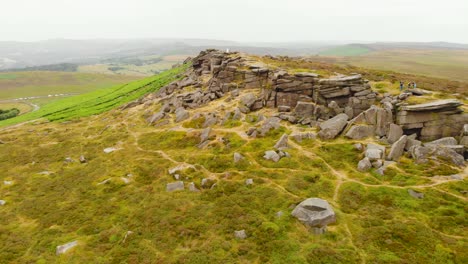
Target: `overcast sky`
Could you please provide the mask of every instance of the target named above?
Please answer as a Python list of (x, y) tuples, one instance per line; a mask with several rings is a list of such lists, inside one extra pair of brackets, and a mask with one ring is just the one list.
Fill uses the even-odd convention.
[(363, 41), (443, 41), (468, 43), (468, 0), (285, 0), (101, 0), (1, 0), (0, 11), (0, 41), (8, 40), (31, 41), (58, 38), (85, 39), (98, 38), (198, 38), (261, 42), (316, 41), (326, 40)]

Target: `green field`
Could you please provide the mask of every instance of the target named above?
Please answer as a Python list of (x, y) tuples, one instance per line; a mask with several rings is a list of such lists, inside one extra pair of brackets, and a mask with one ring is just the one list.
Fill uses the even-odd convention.
[(36, 71), (32, 72), (0, 73), (0, 101), (11, 99), (38, 96), (42, 96), (47, 97), (48, 95), (61, 94), (80, 94), (115, 85), (122, 84), (141, 78), (136, 76), (114, 75), (110, 75), (91, 73), (67, 72)]
[(70, 97), (52, 102), (43, 106), (39, 111), (32, 112), (10, 119), (0, 122), (0, 126), (4, 126), (41, 118), (45, 118), (52, 121), (59, 120), (65, 120), (98, 114), (119, 106), (130, 101), (137, 99), (150, 92), (154, 91), (176, 79), (177, 74), (184, 70), (184, 67), (179, 67), (155, 76), (149, 77), (142, 80), (132, 82), (128, 84), (116, 86), (108, 88), (99, 89), (88, 93)]
[(326, 50), (319, 53), (319, 55), (326, 56), (358, 56), (366, 54), (372, 51), (368, 48), (364, 46), (358, 45), (346, 45), (344, 46), (340, 46), (329, 49)]

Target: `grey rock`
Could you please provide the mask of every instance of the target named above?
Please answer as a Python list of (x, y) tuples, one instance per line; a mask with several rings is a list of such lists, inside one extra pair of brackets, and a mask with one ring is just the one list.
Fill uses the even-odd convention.
[(118, 150), (118, 148), (112, 147), (108, 147), (110, 148), (105, 148), (103, 151), (108, 154), (109, 153), (111, 153)]
[(203, 178), (201, 181), (201, 187), (206, 189), (211, 188), (216, 184), (214, 179), (208, 178)]
[(341, 132), (343, 130), (347, 123), (348, 117), (346, 114), (342, 113), (326, 121), (322, 122), (319, 126), (321, 130), (317, 135), (323, 139), (333, 139), (337, 137)]
[(249, 109), (253, 106), (257, 98), (254, 93), (247, 93), (240, 98), (240, 102), (241, 104)]
[(253, 185), (253, 179), (246, 179), (245, 184), (248, 185)]
[(443, 137), (445, 138), (440, 138), (440, 139), (425, 143), (424, 145), (427, 146), (434, 145), (442, 145), (447, 146), (456, 145), (458, 144), (456, 139), (452, 137)]
[(298, 142), (302, 142), (302, 140), (309, 139), (316, 139), (316, 133), (310, 132), (307, 132), (303, 133), (294, 133), (289, 136), (291, 137)]
[(372, 169), (372, 165), (369, 158), (367, 157), (365, 157), (365, 158), (359, 161), (357, 168), (359, 171), (363, 172), (368, 171), (371, 167)]
[(280, 211), (276, 212), (275, 216), (277, 217), (275, 218), (280, 218), (284, 215), (283, 211)]
[(363, 149), (363, 145), (361, 143), (357, 143), (353, 145), (356, 150), (362, 151)]
[(291, 111), (291, 107), (289, 106), (282, 105), (278, 107), (278, 112), (289, 112)]
[(336, 217), (334, 212), (332, 208), (327, 201), (319, 198), (308, 198), (295, 207), (295, 208), (292, 212), (292, 216), (296, 217), (296, 218), (307, 226), (312, 227), (323, 227), (327, 225), (336, 221)]
[(408, 189), (408, 194), (413, 197), (419, 199), (423, 199), (424, 197), (424, 193), (418, 192), (414, 190), (410, 189)]
[(415, 146), (410, 149), (410, 153), (416, 163), (426, 163), (430, 160), (436, 160), (441, 159), (447, 162), (451, 162), (453, 164), (458, 166), (463, 167), (465, 162), (463, 156), (459, 154), (454, 150), (445, 146), (441, 145), (431, 145), (427, 146)]
[(6, 201), (4, 200), (0, 200), (0, 206), (2, 206), (6, 204)]
[(234, 163), (237, 163), (244, 159), (244, 157), (239, 153), (235, 152), (233, 155)]
[(399, 140), (398, 140), (394, 143), (393, 144), (391, 148), (388, 156), (388, 160), (398, 161), (398, 160), (401, 156), (403, 154), (404, 150), (407, 140), (407, 136), (406, 135), (402, 135), (404, 136), (401, 136)]
[(366, 149), (365, 154), (365, 158), (366, 156), (369, 160), (373, 161), (384, 158), (383, 157), (383, 153), (382, 150), (378, 149)]
[(411, 111), (415, 112), (422, 111), (439, 110), (449, 108), (455, 108), (459, 106), (464, 105), (461, 102), (455, 99), (448, 99), (444, 100), (440, 100), (432, 102), (421, 104), (405, 106), (401, 106), (401, 110), (406, 111)]
[(281, 137), (276, 143), (274, 147), (274, 148), (278, 149), (282, 150), (280, 149), (285, 149), (289, 147), (288, 142), (288, 136), (287, 134), (283, 134)]
[(176, 117), (175, 118), (175, 122), (180, 122), (185, 120), (189, 118), (190, 116), (189, 112), (182, 107), (180, 107), (176, 109), (175, 113)]
[(352, 139), (362, 139), (370, 137), (374, 135), (374, 130), (376, 129), (372, 126), (364, 125), (353, 125), (350, 130), (349, 129), (345, 136), (346, 137)]
[(79, 158), (79, 162), (82, 163), (87, 163), (87, 160), (82, 154)]
[(195, 186), (196, 185), (192, 182), (188, 184), (188, 187), (189, 191), (194, 192), (200, 192), (200, 190)]
[(408, 151), (409, 151), (411, 147), (416, 146), (421, 146), (422, 144), (422, 142), (418, 140), (414, 139), (412, 139), (408, 137), (405, 147), (405, 150)]
[(378, 174), (383, 176), (384, 175), (386, 170), (390, 165), (395, 164), (395, 162), (393, 161), (384, 161), (381, 167), (376, 170), (376, 174), (377, 172)]
[(309, 117), (313, 115), (315, 108), (315, 104), (311, 102), (308, 102), (298, 101), (296, 106), (294, 110), (294, 113), (298, 116), (305, 117)]
[(206, 141), (210, 138), (210, 134), (212, 130), (209, 126), (208, 128), (205, 128), (202, 132), (200, 136), (200, 143), (202, 143)]
[(168, 183), (166, 186), (166, 191), (170, 192), (184, 190), (184, 183), (182, 181), (178, 181), (176, 182)]
[(381, 159), (377, 160), (373, 162), (372, 163), (372, 167), (376, 168), (377, 169), (383, 166), (383, 162), (384, 164), (383, 160), (379, 160)]
[(279, 161), (281, 157), (276, 152), (272, 150), (270, 150), (265, 152), (264, 159), (269, 160), (273, 160), (271, 161), (277, 162)]
[(78, 245), (78, 241), (74, 241), (61, 245), (57, 246), (56, 249), (56, 255), (60, 255), (65, 253), (69, 250)]
[(247, 237), (246, 231), (244, 230), (237, 230), (239, 231), (234, 231), (234, 234), (235, 238), (242, 240), (246, 239)]
[(403, 134), (403, 129), (398, 125), (392, 123), (391, 125), (390, 123), (389, 132), (387, 133), (388, 137), (387, 138), (389, 143), (392, 144), (398, 140), (399, 139), (400, 139)]

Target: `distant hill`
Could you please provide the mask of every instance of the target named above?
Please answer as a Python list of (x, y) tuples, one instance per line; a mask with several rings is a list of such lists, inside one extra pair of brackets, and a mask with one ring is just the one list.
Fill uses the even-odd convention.
[(259, 43), (253, 44), (219, 40), (189, 39), (143, 39), (127, 40), (123, 39), (111, 40), (107, 39), (87, 40), (73, 40), (59, 39), (36, 42), (0, 42), (0, 70), (7, 70), (30, 67), (68, 63), (79, 64), (93, 64), (118, 58), (134, 58), (144, 56), (153, 55), (196, 54), (202, 50), (209, 48), (214, 48), (222, 50), (228, 49), (250, 53), (260, 54), (283, 55), (296, 55), (313, 54), (317, 52), (318, 48), (323, 48), (327, 44), (302, 44), (299, 46), (289, 43), (278, 44), (268, 43)]

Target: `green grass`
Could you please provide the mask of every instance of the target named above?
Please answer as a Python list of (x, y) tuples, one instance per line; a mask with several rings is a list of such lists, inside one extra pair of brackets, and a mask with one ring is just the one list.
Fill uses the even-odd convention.
[(325, 56), (358, 56), (366, 54), (372, 51), (368, 48), (364, 46), (360, 45), (346, 45), (344, 46), (340, 46), (328, 49), (319, 53), (320, 55)]
[(178, 73), (182, 72), (185, 68), (181, 67), (163, 73), (124, 85), (101, 89), (88, 93), (59, 100), (43, 106), (40, 110), (22, 115), (21, 116), (0, 122), (0, 126), (4, 126), (41, 118), (45, 118), (51, 121), (64, 120), (68, 120), (98, 114), (109, 110), (131, 101), (137, 99), (150, 92), (155, 91), (161, 87), (175, 80)]
[(15, 74), (4, 74), (0, 73), (0, 80), (9, 80), (18, 78), (19, 77)]
[(0, 100), (4, 100), (20, 98), (41, 96), (46, 98), (46, 102), (54, 99), (54, 97), (47, 98), (49, 95), (62, 94), (80, 94), (116, 85), (124, 84), (138, 79), (142, 77), (119, 75), (111, 75), (91, 73), (67, 72), (49, 72), (35, 71), (33, 72), (0, 73)]

